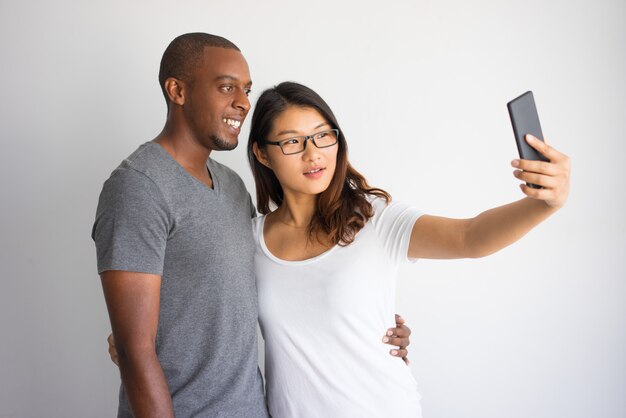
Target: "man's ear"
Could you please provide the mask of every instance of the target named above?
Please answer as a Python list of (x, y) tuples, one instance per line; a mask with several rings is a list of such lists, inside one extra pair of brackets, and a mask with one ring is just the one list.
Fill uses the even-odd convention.
[(271, 169), (271, 164), (267, 156), (267, 153), (262, 149), (258, 147), (258, 142), (255, 141), (253, 144), (253, 152), (257, 160), (263, 165), (270, 169)]
[(185, 97), (187, 93), (187, 87), (184, 82), (173, 77), (170, 77), (165, 80), (164, 84), (166, 93), (170, 101), (175, 104), (182, 106), (185, 102)]

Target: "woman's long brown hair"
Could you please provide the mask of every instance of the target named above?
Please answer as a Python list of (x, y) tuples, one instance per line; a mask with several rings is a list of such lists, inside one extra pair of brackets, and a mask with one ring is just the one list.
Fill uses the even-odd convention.
[(331, 127), (339, 130), (336, 169), (328, 188), (318, 196), (316, 215), (312, 218), (308, 231), (311, 238), (321, 232), (325, 233), (332, 244), (347, 245), (354, 241), (356, 235), (373, 215), (373, 207), (367, 198), (368, 194), (379, 196), (388, 202), (392, 199), (389, 194), (383, 190), (369, 186), (364, 177), (350, 165), (347, 156), (347, 144), (343, 133), (331, 109), (321, 97), (308, 87), (292, 82), (283, 82), (275, 87), (265, 90), (258, 99), (253, 115), (247, 150), (249, 162), (252, 170), (256, 186), (257, 210), (264, 215), (270, 212), (270, 201), (280, 207), (284, 197), (283, 190), (273, 171), (259, 162), (253, 152), (253, 145), (255, 141), (260, 149), (264, 149), (267, 145), (268, 136), (272, 130), (274, 120), (286, 109), (291, 106), (316, 109)]

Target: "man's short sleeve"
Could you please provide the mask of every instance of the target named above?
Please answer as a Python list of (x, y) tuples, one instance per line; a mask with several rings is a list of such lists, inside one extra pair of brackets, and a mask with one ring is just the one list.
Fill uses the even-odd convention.
[(130, 168), (118, 168), (104, 184), (99, 200), (92, 236), (96, 244), (98, 273), (110, 270), (120, 270), (162, 275), (166, 244), (169, 228), (168, 210), (164, 197), (156, 184), (144, 174)]
[(408, 205), (393, 201), (387, 204), (384, 199), (377, 197), (371, 197), (370, 200), (374, 210), (373, 222), (378, 235), (382, 242), (387, 253), (394, 262), (399, 263), (410, 261), (416, 261), (408, 258), (408, 251), (412, 230), (416, 220), (423, 214), (418, 210)]

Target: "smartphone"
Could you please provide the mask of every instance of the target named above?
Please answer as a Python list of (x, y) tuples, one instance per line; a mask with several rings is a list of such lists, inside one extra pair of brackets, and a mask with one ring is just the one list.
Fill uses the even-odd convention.
[[(526, 142), (525, 135), (530, 134), (542, 141), (544, 140), (532, 91), (529, 91), (507, 103), (508, 110), (510, 117), (520, 158), (528, 160), (550, 161), (546, 157), (539, 153)], [(540, 186), (526, 183), (531, 187), (536, 188), (540, 188)]]

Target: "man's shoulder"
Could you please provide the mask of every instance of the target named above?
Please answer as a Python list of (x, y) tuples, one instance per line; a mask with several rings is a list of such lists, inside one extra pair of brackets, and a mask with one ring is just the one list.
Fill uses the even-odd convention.
[(112, 172), (109, 178), (105, 183), (123, 184), (142, 184), (151, 183), (160, 189), (167, 188), (167, 185), (172, 179), (176, 173), (176, 167), (161, 146), (152, 141), (150, 141), (141, 145), (118, 165)]
[(167, 173), (163, 173), (164, 169), (164, 160), (158, 153), (158, 145), (152, 142), (148, 142), (141, 145), (115, 168), (103, 185), (100, 197), (100, 205), (107, 202), (112, 203), (125, 201), (129, 199), (153, 199), (162, 197), (162, 179), (167, 177)]
[(239, 174), (229, 167), (219, 162), (212, 158), (210, 158), (208, 162), (209, 168), (211, 172), (215, 173), (219, 180), (219, 181), (223, 183), (223, 187), (232, 192), (237, 189), (243, 192), (248, 193), (244, 183), (242, 179)]
[(152, 140), (141, 145), (131, 154), (125, 159), (122, 162), (118, 168), (123, 168), (130, 169), (143, 174), (150, 178), (157, 177), (162, 172), (167, 170), (171, 165), (167, 157), (165, 150), (159, 145)]
[(209, 162), (208, 163), (210, 168), (217, 173), (220, 173), (224, 177), (234, 181), (242, 181), (242, 180), (238, 173), (231, 168), (222, 163), (219, 162), (213, 158), (209, 158)]

